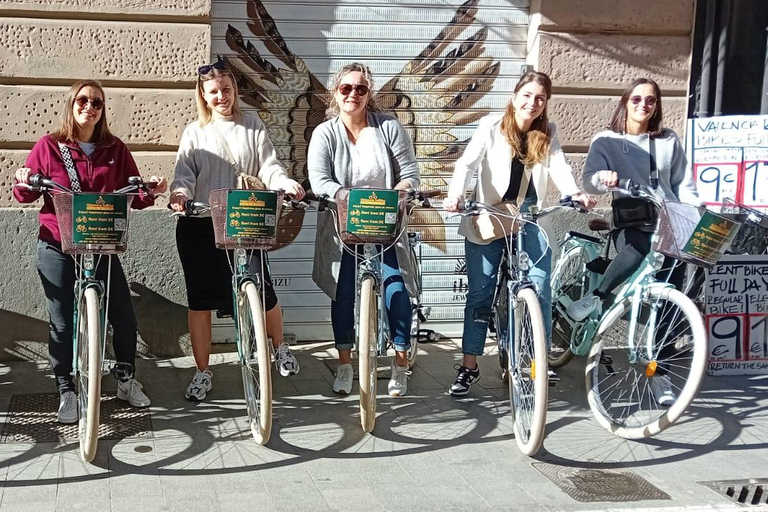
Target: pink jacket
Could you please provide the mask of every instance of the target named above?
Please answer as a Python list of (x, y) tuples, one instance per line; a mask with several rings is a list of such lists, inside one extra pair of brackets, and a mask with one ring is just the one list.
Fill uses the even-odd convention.
[[(97, 147), (89, 158), (76, 143), (66, 143), (70, 150), (83, 192), (112, 192), (127, 185), (128, 177), (140, 175), (134, 159), (123, 142), (113, 136), (111, 141)], [(71, 188), (71, 183), (56, 140), (50, 135), (46, 135), (36, 143), (26, 161), (26, 166), (36, 173), (42, 174), (67, 188)], [(51, 243), (60, 244), (61, 238), (52, 199), (46, 194), (39, 215), (40, 226), (39, 239)], [(31, 203), (38, 199), (41, 193), (14, 186), (13, 195), (19, 203)], [(135, 209), (145, 208), (154, 204), (154, 198), (150, 196), (136, 196), (130, 206)]]

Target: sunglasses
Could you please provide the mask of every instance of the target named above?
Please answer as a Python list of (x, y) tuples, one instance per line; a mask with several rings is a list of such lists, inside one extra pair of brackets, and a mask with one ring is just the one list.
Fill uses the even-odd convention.
[(226, 58), (218, 57), (218, 60), (214, 63), (209, 64), (198, 67), (198, 75), (205, 75), (209, 73), (215, 69), (221, 71), (228, 70), (228, 64)]
[(75, 98), (75, 102), (80, 108), (84, 108), (86, 105), (90, 103), (91, 107), (96, 110), (102, 110), (105, 104), (103, 100), (99, 98), (89, 98), (85, 96), (79, 96)]
[(633, 96), (629, 99), (633, 105), (639, 105), (642, 101), (646, 105), (650, 107), (655, 106), (657, 102), (657, 98), (653, 96), (647, 96), (644, 98), (640, 96)]
[(365, 96), (369, 91), (369, 87), (365, 85), (361, 84), (355, 85), (347, 84), (343, 84), (338, 87), (338, 90), (342, 95), (347, 96), (354, 90), (358, 96)]

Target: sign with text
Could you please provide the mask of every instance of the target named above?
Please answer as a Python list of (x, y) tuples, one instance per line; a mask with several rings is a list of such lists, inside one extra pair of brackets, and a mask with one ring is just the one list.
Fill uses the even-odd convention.
[(686, 145), (700, 197), (709, 205), (721, 205), (724, 198), (734, 199), (741, 204), (755, 208), (768, 209), (768, 116), (727, 116), (708, 118), (691, 119), (688, 126)]
[(352, 234), (360, 236), (381, 235), (387, 236), (394, 234), (397, 226), (398, 204), (399, 194), (396, 190), (353, 189), (349, 190), (348, 202), (347, 231)]
[(712, 375), (736, 375), (768, 373), (768, 259), (764, 256), (726, 256), (709, 272), (706, 283), (705, 317), (709, 346), (708, 373)]
[(120, 244), (124, 241), (127, 228), (128, 196), (121, 194), (75, 193), (72, 197), (72, 243), (77, 244), (84, 244), (115, 245)]
[(739, 224), (714, 213), (709, 211), (705, 211), (687, 243), (683, 248), (683, 252), (697, 259), (712, 265), (718, 261), (724, 251), (724, 247), (727, 247), (733, 239), (738, 229)]
[(277, 193), (270, 191), (240, 190), (229, 190), (227, 196), (227, 215), (226, 236), (232, 238), (270, 238), (275, 237), (277, 205)]

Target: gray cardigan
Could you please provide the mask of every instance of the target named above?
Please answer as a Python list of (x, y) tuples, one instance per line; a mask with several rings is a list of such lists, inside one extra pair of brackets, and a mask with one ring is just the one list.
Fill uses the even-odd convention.
[[(352, 182), (353, 167), (349, 139), (341, 119), (337, 117), (321, 124), (313, 131), (308, 150), (307, 161), (308, 175), (313, 193), (317, 195), (327, 195), (333, 198), (339, 189), (349, 187)], [(409, 179), (414, 189), (419, 185), (419, 172), (411, 139), (397, 119), (387, 114), (368, 112), (367, 117), (368, 125), (379, 131), (387, 145), (390, 159), (386, 175), (387, 188), (392, 188), (403, 179)], [(326, 211), (318, 214), (317, 230), (314, 257), (313, 280), (331, 299), (335, 299), (336, 288), (342, 254), (341, 242), (337, 237), (331, 213)], [(416, 288), (412, 275), (412, 270), (408, 268), (407, 248), (402, 240), (398, 240), (396, 250), (401, 272), (409, 293), (414, 297)]]

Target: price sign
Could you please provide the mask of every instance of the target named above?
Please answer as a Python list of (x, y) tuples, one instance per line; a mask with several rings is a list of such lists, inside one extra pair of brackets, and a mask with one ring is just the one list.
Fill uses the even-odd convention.
[(72, 243), (77, 244), (91, 244), (114, 245), (122, 243), (126, 234), (127, 226), (128, 196), (120, 194), (78, 193), (73, 195), (72, 202)]

